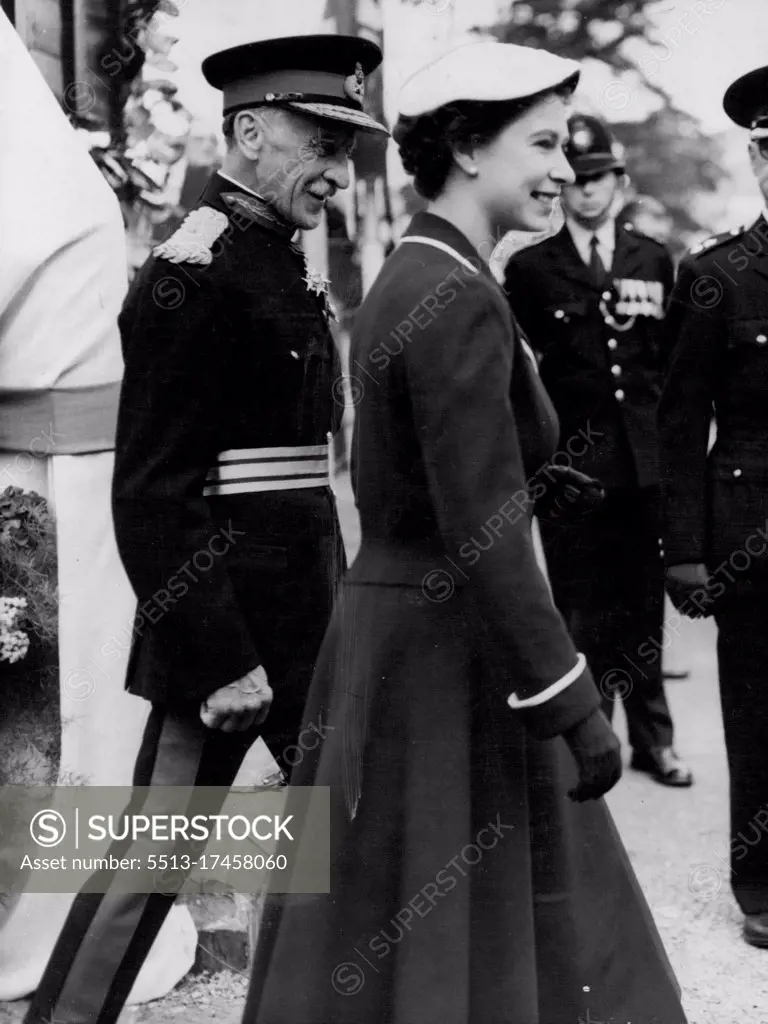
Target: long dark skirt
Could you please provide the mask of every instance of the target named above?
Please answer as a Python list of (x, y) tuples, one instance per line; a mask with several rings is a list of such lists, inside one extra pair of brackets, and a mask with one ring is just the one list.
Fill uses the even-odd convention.
[(574, 805), (566, 795), (575, 782), (575, 768), (563, 740), (534, 741), (525, 734), (502, 697), (514, 689), (514, 666), (505, 680), (490, 672), (460, 592), (443, 604), (430, 603), (416, 588), (346, 583), (318, 662), (304, 722), (327, 737), (297, 768), (291, 783), (332, 786), (332, 875), (330, 895), (268, 897), (243, 1021), (255, 1024), (686, 1024), (676, 982), (644, 899), (604, 802)]

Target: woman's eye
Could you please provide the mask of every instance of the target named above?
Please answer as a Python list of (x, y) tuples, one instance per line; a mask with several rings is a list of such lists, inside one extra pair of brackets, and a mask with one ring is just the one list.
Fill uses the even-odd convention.
[(554, 139), (541, 139), (535, 144), (540, 148), (547, 151), (553, 151), (558, 147)]

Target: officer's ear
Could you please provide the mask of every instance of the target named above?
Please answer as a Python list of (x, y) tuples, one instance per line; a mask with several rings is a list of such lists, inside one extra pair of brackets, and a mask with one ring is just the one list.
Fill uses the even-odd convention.
[(262, 150), (265, 138), (266, 120), (264, 112), (258, 109), (244, 109), (236, 113), (233, 120), (232, 135), (234, 146), (248, 159), (253, 161), (257, 160)]

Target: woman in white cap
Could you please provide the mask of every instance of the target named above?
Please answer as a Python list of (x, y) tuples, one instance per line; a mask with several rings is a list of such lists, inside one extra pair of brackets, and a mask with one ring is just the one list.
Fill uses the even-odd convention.
[(543, 231), (572, 172), (563, 155), (568, 99), (578, 79), (578, 66), (542, 51), (483, 41), (452, 51), (414, 75), (404, 87), (395, 139), (428, 209), (415, 217), (360, 309), (350, 355), (365, 390), (357, 406), (351, 468), (362, 527), (362, 548), (350, 571), (321, 653), (304, 725), (322, 723), (324, 740), (297, 769), (291, 783), (331, 786), (331, 894), (268, 899), (244, 1018), (251, 1024), (575, 1024), (579, 1021), (685, 1024), (677, 987), (652, 920), (601, 797), (621, 776), (618, 747), (583, 656), (576, 651), (552, 602), (531, 542), (530, 515), (585, 510), (588, 480), (548, 469), (557, 445), (557, 422), (531, 357), (484, 258), (508, 229)]

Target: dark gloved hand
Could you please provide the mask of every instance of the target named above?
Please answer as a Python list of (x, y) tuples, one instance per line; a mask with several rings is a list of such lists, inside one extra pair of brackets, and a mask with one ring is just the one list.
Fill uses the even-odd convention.
[(609, 791), (620, 780), (622, 773), (622, 765), (619, 741), (604, 713), (598, 709), (563, 735), (576, 761), (579, 772), (579, 781), (576, 787), (568, 793), (572, 801), (579, 802), (599, 798)]
[(537, 517), (557, 525), (564, 525), (580, 522), (598, 506), (605, 496), (605, 491), (600, 481), (569, 467), (554, 464), (547, 467), (542, 473), (540, 478), (546, 482), (547, 490), (535, 503), (535, 513)]
[(710, 596), (708, 571), (703, 563), (686, 563), (667, 568), (666, 576), (666, 589), (673, 604), (677, 610), (691, 618), (711, 617), (714, 611), (714, 602)]

